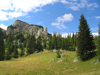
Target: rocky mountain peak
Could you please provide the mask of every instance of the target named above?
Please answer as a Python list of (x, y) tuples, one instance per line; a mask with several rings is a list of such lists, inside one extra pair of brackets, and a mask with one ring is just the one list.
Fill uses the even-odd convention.
[(32, 25), (34, 24), (29, 25), (29, 24), (20, 20), (16, 20), (13, 25), (12, 25), (7, 28), (7, 33), (6, 31), (7, 36), (10, 32), (13, 34), (21, 32), (24, 32), (22, 33), (33, 35), (31, 34), (38, 36), (48, 35), (47, 26), (44, 31), (43, 28), (43, 27), (39, 25)]

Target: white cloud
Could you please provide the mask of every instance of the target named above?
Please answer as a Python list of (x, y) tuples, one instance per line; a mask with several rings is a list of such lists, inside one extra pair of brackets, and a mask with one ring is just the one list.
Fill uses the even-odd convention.
[(98, 36), (100, 34), (96, 33), (92, 33), (93, 36)]
[(68, 27), (63, 24), (65, 22), (72, 21), (73, 20), (73, 16), (70, 12), (70, 14), (66, 14), (62, 16), (58, 17), (55, 21), (57, 22), (54, 22), (50, 25), (55, 26), (57, 27), (55, 28), (62, 29), (66, 29)]
[(42, 11), (42, 9), (41, 8), (46, 5), (49, 4), (54, 4), (55, 2), (59, 2), (59, 0), (0, 0), (0, 20), (3, 20), (1, 21), (6, 20), (16, 18), (18, 17), (27, 15), (27, 13), (32, 11), (35, 12)]
[(61, 3), (66, 4), (68, 4), (71, 3), (65, 0), (61, 0)]
[(51, 14), (49, 12), (45, 14)]
[(73, 0), (69, 1), (65, 0), (61, 0), (61, 3), (65, 4), (68, 9), (71, 9), (75, 11), (80, 9), (81, 8), (87, 7), (88, 9), (92, 9), (92, 11), (95, 7), (96, 8), (100, 6), (96, 3), (90, 3), (89, 1), (85, 0), (80, 0), (79, 4), (77, 1), (78, 0)]
[(7, 26), (3, 25), (5, 24), (0, 24), (0, 28), (5, 29), (3, 30), (7, 30)]
[[(67, 34), (71, 35), (72, 38), (73, 33), (64, 33), (60, 34), (63, 36), (61, 37), (67, 37), (69, 35)], [(76, 34), (75, 31), (74, 34)]]
[(100, 19), (100, 16), (95, 16), (96, 19)]
[(26, 15), (25, 13), (19, 12), (10, 12), (6, 15), (10, 16), (7, 18), (11, 19), (15, 18)]
[(76, 1), (78, 0), (74, 0), (72, 1)]
[(1, 11), (0, 12), (0, 20), (8, 20), (7, 16), (7, 12)]
[[(63, 36), (61, 37), (67, 37), (68, 36), (68, 33), (65, 33), (60, 34)], [(93, 36), (98, 36), (98, 33), (92, 33)], [(71, 38), (73, 34), (74, 33), (70, 33), (69, 34), (71, 34)], [(74, 34), (76, 34), (75, 31)]]
[(91, 31), (98, 31), (98, 27), (96, 28), (91, 28)]

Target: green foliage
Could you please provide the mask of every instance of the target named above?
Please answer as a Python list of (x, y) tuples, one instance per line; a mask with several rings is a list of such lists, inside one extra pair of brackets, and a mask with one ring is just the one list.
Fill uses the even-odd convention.
[(5, 49), (4, 45), (3, 36), (2, 37), (3, 33), (1, 27), (0, 29), (0, 60), (4, 60), (5, 56), (4, 58), (5, 54)]
[(39, 25), (30, 24), (32, 25), (29, 26), (35, 26), (39, 27), (43, 29), (43, 26)]
[(52, 44), (51, 49), (57, 49), (57, 38), (55, 33), (52, 37)]
[(63, 46), (61, 46), (64, 51), (65, 47), (65, 41), (66, 40), (62, 39), (62, 43), (60, 44)]
[(48, 42), (48, 50), (51, 50), (52, 48), (52, 37), (53, 36), (49, 37)]
[(46, 40), (44, 38), (43, 43), (43, 49), (46, 49), (47, 45), (46, 44)]
[(57, 50), (56, 54), (57, 52), (57, 58), (61, 58), (61, 57), (60, 53), (61, 54), (60, 50)]
[(100, 62), (100, 22), (98, 26), (99, 26), (99, 33), (97, 45), (97, 50), (98, 48), (97, 52), (98, 58)]
[(16, 40), (14, 47), (14, 53), (13, 57), (16, 58), (18, 58), (18, 53), (17, 46), (17, 42)]
[(14, 26), (10, 25), (10, 26), (7, 27), (9, 28), (16, 29), (18, 27)]
[(21, 51), (20, 57), (21, 56), (25, 55), (24, 54), (24, 50), (25, 52), (24, 47), (21, 43), (21, 49), (20, 47)]
[(75, 51), (75, 47), (73, 46), (71, 46), (67, 49), (70, 51)]
[(7, 51), (5, 53), (5, 60), (10, 60), (11, 58), (10, 47), (9, 45), (7, 48)]
[(28, 41), (27, 48), (27, 53), (30, 54), (34, 53), (36, 50), (36, 40), (34, 35), (30, 36), (32, 35), (28, 35), (29, 38), (27, 38), (27, 43)]
[(43, 51), (42, 42), (41, 37), (40, 35), (37, 39), (37, 45), (36, 46), (37, 52), (39, 52)]
[(77, 40), (77, 54), (81, 60), (87, 60), (89, 56), (90, 57), (92, 57), (87, 55), (93, 51), (95, 46), (93, 40), (93, 38), (90, 32), (90, 29), (85, 18), (84, 17), (83, 13), (81, 16), (80, 22), (78, 35)]
[(20, 39), (20, 42), (24, 42), (25, 40), (24, 35), (22, 33), (18, 33), (20, 34), (17, 34), (16, 38), (17, 40)]

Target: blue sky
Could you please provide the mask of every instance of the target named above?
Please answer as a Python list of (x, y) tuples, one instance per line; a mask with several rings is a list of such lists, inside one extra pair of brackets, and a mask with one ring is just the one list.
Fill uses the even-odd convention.
[(41, 25), (45, 28), (46, 27), (48, 27), (48, 32), (51, 33), (55, 32), (60, 32), (63, 36), (67, 35), (69, 33), (78, 32), (79, 21), (81, 14), (85, 14), (84, 15), (87, 21), (91, 31), (94, 35), (94, 33), (96, 34), (98, 33), (97, 28), (98, 30), (98, 25), (100, 21), (100, 0), (0, 0), (0, 27), (4, 29), (7, 29), (7, 25), (8, 26), (14, 23), (14, 21), (18, 19), (28, 23), (30, 24), (34, 24)]

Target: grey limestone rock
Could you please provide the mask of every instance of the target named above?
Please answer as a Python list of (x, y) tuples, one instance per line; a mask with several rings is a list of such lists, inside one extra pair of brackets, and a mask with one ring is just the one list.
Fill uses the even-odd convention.
[[(16, 20), (13, 25), (12, 25), (7, 28), (7, 33), (6, 31), (7, 36), (10, 32), (13, 34), (20, 32), (24, 32), (25, 34), (29, 33), (30, 35), (34, 34), (32, 35), (39, 36), (43, 36), (43, 35), (47, 36), (48, 35), (47, 27), (43, 30), (42, 26), (34, 25), (29, 25), (28, 23), (18, 20)], [(48, 37), (45, 38), (47, 39)]]
[(58, 61), (56, 62), (59, 63), (64, 61), (64, 59), (62, 59)]
[(72, 61), (75, 62), (79, 61), (78, 60), (78, 58), (76, 58)]

